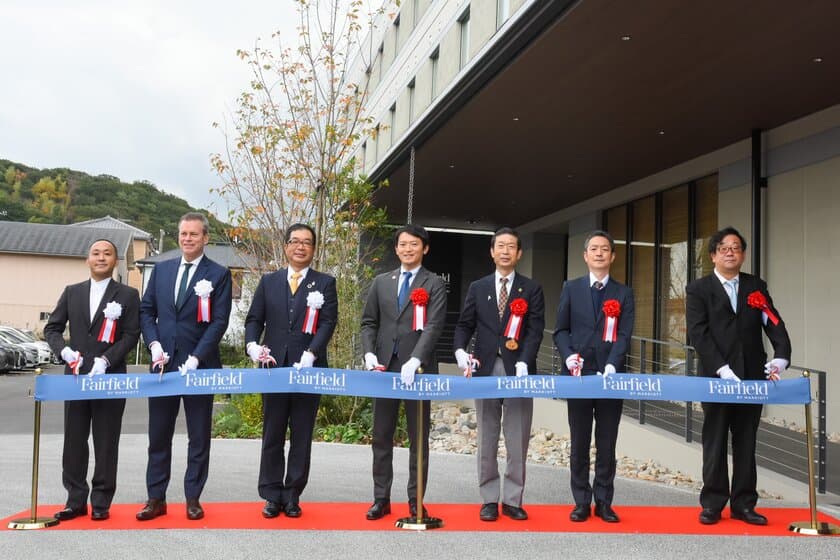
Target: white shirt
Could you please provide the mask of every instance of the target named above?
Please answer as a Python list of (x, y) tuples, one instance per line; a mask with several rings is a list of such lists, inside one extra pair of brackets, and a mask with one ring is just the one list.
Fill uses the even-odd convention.
[(90, 295), (89, 300), (90, 320), (93, 322), (94, 317), (102, 301), (104, 294), (111, 279), (107, 278), (103, 280), (97, 281), (91, 278), (90, 283)]
[(397, 279), (398, 285), (397, 287), (398, 291), (397, 293), (399, 297), (403, 281), (403, 273), (408, 272), (411, 274), (409, 278), (409, 288), (413, 282), (415, 278), (417, 273), (421, 267), (421, 265), (411, 270), (406, 270), (401, 267), (400, 269), (400, 273)]
[(604, 278), (600, 280), (591, 272), (589, 273), (589, 277), (590, 289), (596, 281), (601, 281), (603, 288), (601, 289), (605, 288), (609, 280), (609, 274), (607, 274)]
[(512, 286), (515, 276), (515, 271), (511, 272), (508, 276), (505, 277), (500, 274), (498, 270), (495, 273), (495, 290), (496, 288), (497, 303), (500, 299), (501, 278), (507, 278), (506, 288), (508, 295), (508, 299), (510, 296)]
[[(182, 255), (177, 275), (174, 290), (174, 301), (177, 301), (180, 284), (184, 269), (184, 264), (187, 262)], [(188, 274), (187, 285), (189, 285), (199, 264), (203, 258), (203, 254), (190, 263), (192, 265), (189, 270)]]
[[(298, 289), (302, 285), (306, 277), (309, 267), (306, 267), (297, 272), (301, 275), (298, 279)], [(287, 273), (287, 280), (291, 286), (292, 276), (296, 271), (292, 268), (288, 266)]]
[(736, 290), (736, 296), (737, 294), (737, 288), (739, 285), (739, 275), (737, 275), (731, 279), (727, 279), (720, 274), (716, 269), (713, 269), (713, 272), (724, 287), (726, 291), (726, 283), (732, 280), (736, 281), (735, 282)]

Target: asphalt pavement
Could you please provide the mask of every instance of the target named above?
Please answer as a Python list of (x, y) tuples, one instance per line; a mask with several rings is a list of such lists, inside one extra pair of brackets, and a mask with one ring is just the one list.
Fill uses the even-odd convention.
[[(840, 557), (840, 537), (766, 537), (629, 534), (452, 532), (377, 531), (373, 522), (370, 531), (165, 530), (51, 531), (0, 531), (0, 559), (55, 557), (59, 558), (182, 559), (256, 559), (292, 555), (297, 558), (482, 558), (687, 558), (833, 559)], [(33, 401), (28, 395), (34, 375), (26, 373), (0, 375), (0, 473), (4, 482), (0, 500), (0, 518), (30, 507)], [(369, 446), (315, 443), (310, 481), (301, 501), (305, 514), (306, 502), (369, 502), (372, 495)], [(254, 502), (256, 509), (262, 506), (256, 490), (260, 440), (216, 440), (212, 441), (210, 476), (201, 501), (206, 502)], [(147, 415), (145, 399), (128, 401), (120, 449), (119, 484), (114, 503), (141, 503), (145, 502), (146, 428)], [(479, 505), (474, 456), (434, 452), (430, 458), (430, 482), (425, 499), (434, 515), (433, 503), (476, 503), (476, 516)], [(66, 495), (61, 483), (62, 403), (48, 401), (42, 405), (42, 430), (40, 450), (39, 504), (63, 504)], [(697, 493), (637, 480), (617, 479), (615, 507), (620, 515), (622, 504), (697, 506)], [(524, 507), (530, 504), (571, 504), (568, 469), (529, 464)], [(402, 501), (407, 475), (407, 449), (396, 449), (393, 500)], [(186, 440), (182, 418), (174, 442), (173, 473), (184, 472)], [(167, 496), (170, 502), (184, 502), (179, 473), (174, 476)], [(808, 507), (802, 502), (762, 501), (758, 508), (772, 516), (771, 507)], [(840, 513), (836, 509), (826, 512), (837, 517)]]

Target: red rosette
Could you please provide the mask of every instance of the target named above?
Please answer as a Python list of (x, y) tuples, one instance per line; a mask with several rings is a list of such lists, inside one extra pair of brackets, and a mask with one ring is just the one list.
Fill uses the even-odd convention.
[(410, 294), (410, 300), (414, 305), (418, 305), (423, 306), (427, 305), (429, 300), (429, 295), (427, 291), (423, 288), (415, 288)]
[(619, 301), (615, 299), (610, 299), (603, 302), (602, 309), (606, 317), (616, 318), (620, 316), (621, 312), (621, 307)]
[(779, 324), (779, 317), (772, 311), (764, 294), (757, 290), (750, 293), (747, 298), (748, 305), (763, 312), (772, 323), (774, 326)]
[(526, 300), (522, 298), (515, 298), (510, 304), (510, 309), (512, 314), (519, 316), (523, 316), (527, 313), (528, 309), (528, 304)]

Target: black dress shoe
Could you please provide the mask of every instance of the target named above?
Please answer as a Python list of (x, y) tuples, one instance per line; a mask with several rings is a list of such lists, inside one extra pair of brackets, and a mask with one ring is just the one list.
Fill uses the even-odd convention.
[(498, 518), (498, 503), (486, 503), (481, 506), (480, 512), (480, 520), (485, 521), (496, 521)]
[(265, 518), (274, 518), (278, 516), (283, 508), (282, 504), (275, 502), (270, 501), (266, 501), (266, 502), (262, 511), (262, 516)]
[(110, 515), (109, 510), (105, 509), (93, 509), (91, 516), (92, 521), (103, 521), (109, 519)]
[(302, 511), (298, 503), (289, 502), (285, 506), (284, 511), (286, 516), (292, 518), (296, 518), (301, 517)]
[[(410, 499), (409, 504), (409, 516), (416, 518), (417, 516), (417, 506), (416, 501)], [(424, 519), (429, 517), (428, 511), (424, 504), (422, 514), (422, 518)]]
[(54, 518), (60, 521), (65, 521), (73, 519), (77, 517), (87, 515), (87, 506), (83, 506), (79, 508), (75, 508), (68, 506), (60, 511), (54, 514)]
[(701, 524), (708, 525), (715, 524), (720, 521), (721, 517), (721, 512), (710, 508), (703, 508), (699, 516), (699, 520)]
[(574, 522), (581, 522), (585, 521), (590, 517), (591, 509), (589, 505), (576, 505), (573, 509), (570, 514), (570, 520)]
[(391, 513), (390, 500), (375, 500), (367, 512), (365, 517), (369, 520), (377, 520)]
[(136, 515), (137, 520), (142, 521), (151, 520), (155, 518), (167, 514), (167, 506), (164, 499), (150, 498), (142, 509)]
[(204, 516), (204, 511), (202, 507), (197, 498), (191, 498), (186, 500), (186, 513), (187, 519), (192, 520), (201, 520)]
[(502, 506), (502, 514), (503, 514), (515, 520), (521, 521), (529, 519), (527, 513), (523, 508), (504, 504)]
[(603, 503), (596, 503), (594, 511), (595, 515), (601, 518), (604, 522), (615, 523), (619, 522), (619, 517), (611, 507), (609, 504)]
[(766, 517), (758, 513), (753, 509), (746, 509), (742, 510), (732, 510), (730, 516), (732, 519), (741, 520), (749, 524), (756, 525), (767, 525), (768, 521)]

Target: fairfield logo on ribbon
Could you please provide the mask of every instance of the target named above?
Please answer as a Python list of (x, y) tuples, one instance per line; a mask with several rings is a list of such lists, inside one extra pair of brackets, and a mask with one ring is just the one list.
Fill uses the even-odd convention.
[(517, 377), (509, 376), (499, 377), (495, 378), (497, 389), (502, 390), (509, 390), (520, 391), (525, 394), (530, 395), (540, 395), (553, 393), (555, 389), (555, 380), (553, 376), (541, 375)]
[(710, 379), (708, 383), (708, 391), (710, 395), (724, 395), (733, 397), (738, 400), (753, 401), (765, 401), (769, 396), (769, 389), (770, 383), (765, 381), (753, 381), (727, 382), (720, 380)]
[(643, 375), (639, 376), (635, 375), (617, 374), (617, 375), (602, 376), (602, 384), (604, 391), (615, 391), (624, 393), (628, 396), (639, 397), (648, 397), (661, 396), (662, 392), (661, 379), (651, 377)]
[(81, 392), (88, 393), (125, 394), (139, 393), (139, 387), (140, 383), (139, 376), (135, 375), (98, 375), (93, 377), (85, 376), (81, 376), (81, 384), (80, 388)]
[(300, 370), (292, 368), (289, 372), (288, 382), (290, 386), (303, 386), (308, 388), (317, 389), (319, 393), (346, 392), (346, 373), (334, 371), (328, 372), (304, 368)]
[(450, 381), (449, 376), (427, 375), (421, 375), (415, 376), (414, 382), (409, 385), (403, 383), (398, 375), (392, 379), (392, 390), (400, 390), (416, 392), (421, 396), (444, 396), (450, 393)]
[(206, 388), (211, 390), (211, 392), (231, 391), (235, 391), (242, 388), (243, 384), (243, 373), (240, 371), (226, 370), (209, 370), (211, 371), (193, 372), (188, 372), (185, 378), (185, 383), (186, 387)]

